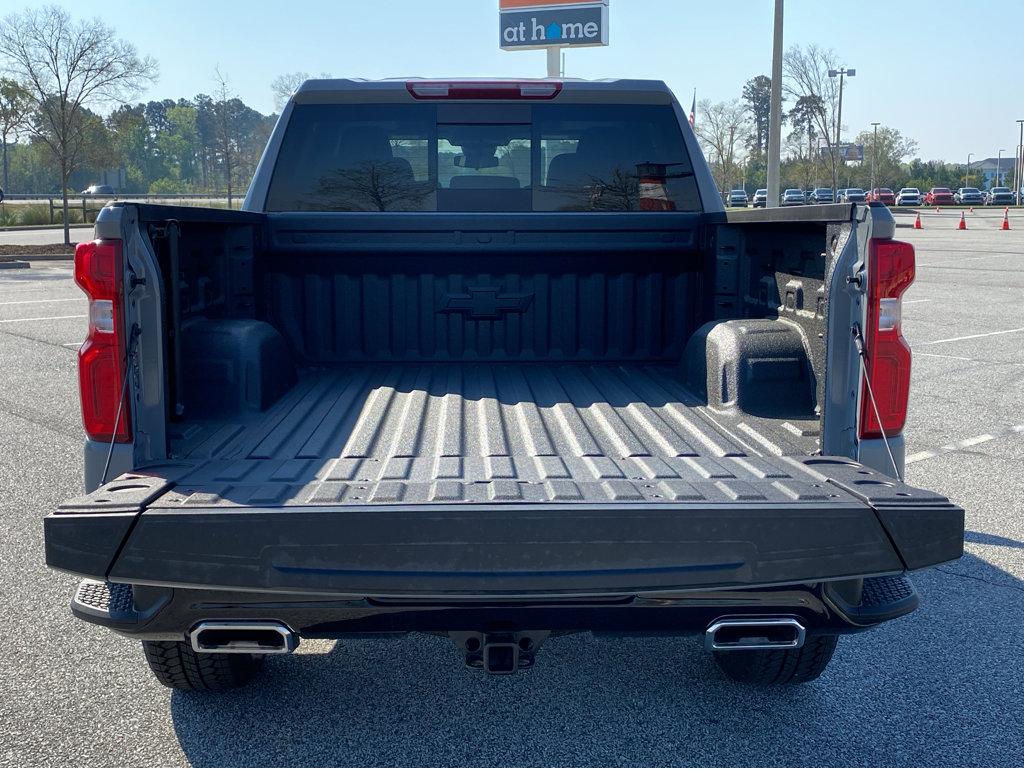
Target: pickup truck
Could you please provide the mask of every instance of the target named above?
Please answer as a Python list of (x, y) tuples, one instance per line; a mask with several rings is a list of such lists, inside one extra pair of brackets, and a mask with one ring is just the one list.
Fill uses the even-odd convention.
[(840, 637), (912, 612), (919, 600), (907, 573), (962, 556), (964, 511), (941, 496), (901, 482), (911, 357), (900, 330), (900, 298), (914, 277), (914, 248), (894, 239), (894, 220), (884, 205), (835, 205), (726, 212), (684, 111), (664, 83), (648, 81), (396, 81), (310, 80), (286, 104), (239, 211), (112, 202), (98, 215), (94, 239), (76, 249), (75, 278), (90, 300), (88, 338), (78, 353), (85, 440), (85, 490), (44, 519), (47, 564), (83, 577), (70, 605), (74, 615), (140, 641), (154, 675), (171, 688), (218, 690), (248, 683), (268, 655), (292, 652), (301, 639), (427, 633), (450, 637), (467, 665), (497, 675), (532, 667), (548, 638), (569, 633), (698, 635), (728, 677), (756, 684), (809, 682), (824, 671)]

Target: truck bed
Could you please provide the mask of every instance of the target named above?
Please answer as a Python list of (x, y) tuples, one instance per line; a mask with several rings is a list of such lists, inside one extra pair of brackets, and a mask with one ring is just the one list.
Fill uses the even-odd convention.
[(157, 504), (171, 506), (222, 506), (453, 502), (783, 501), (821, 492), (763, 460), (765, 456), (806, 452), (817, 423), (740, 419), (713, 413), (683, 386), (672, 366), (531, 364), (404, 364), (358, 365), (304, 372), (296, 386), (267, 412), (236, 421), (217, 419), (187, 422), (171, 442), (174, 464), (163, 469), (178, 485)]

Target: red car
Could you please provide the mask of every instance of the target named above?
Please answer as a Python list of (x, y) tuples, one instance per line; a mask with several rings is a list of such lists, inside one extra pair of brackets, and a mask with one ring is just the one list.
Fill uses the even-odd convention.
[(866, 198), (868, 202), (880, 202), (888, 206), (895, 206), (895, 195), (892, 189), (886, 188), (876, 188), (867, 193)]
[(954, 205), (955, 201), (952, 191), (948, 188), (933, 187), (924, 195), (924, 201), (925, 205), (933, 206), (946, 205)]

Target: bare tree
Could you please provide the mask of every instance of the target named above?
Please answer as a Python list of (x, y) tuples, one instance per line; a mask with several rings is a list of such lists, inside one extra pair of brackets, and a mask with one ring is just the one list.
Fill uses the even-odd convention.
[(228, 203), (228, 207), (232, 209), (233, 199), (233, 180), (235, 168), (235, 159), (237, 150), (236, 107), (237, 97), (231, 92), (227, 78), (222, 74), (219, 65), (215, 70), (215, 80), (217, 84), (217, 99), (213, 105), (215, 121), (215, 131), (217, 146), (224, 166)]
[(785, 93), (803, 105), (819, 137), (824, 140), (828, 148), (831, 168), (833, 190), (838, 186), (838, 168), (839, 154), (835, 139), (842, 128), (838, 124), (839, 79), (828, 75), (829, 71), (840, 69), (839, 61), (833, 50), (826, 50), (812, 44), (806, 48), (793, 46), (785, 53), (783, 89)]
[(135, 96), (145, 84), (156, 80), (157, 66), (152, 58), (139, 56), (134, 46), (115, 37), (114, 31), (99, 19), (73, 21), (67, 11), (57, 6), (46, 6), (7, 16), (0, 28), (0, 54), (16, 77), (24, 83), (34, 102), (35, 118), (30, 127), (31, 132), (47, 146), (60, 168), (65, 243), (70, 244), (68, 214), (68, 179), (81, 161), (87, 121), (83, 117), (83, 109), (91, 104), (122, 103)]
[(722, 191), (730, 188), (737, 168), (737, 150), (746, 144), (746, 132), (748, 128), (746, 107), (738, 100), (714, 103), (703, 99), (698, 105), (700, 116), (696, 122), (695, 131), (704, 148), (717, 184)]
[[(280, 75), (271, 82), (271, 89), (274, 99), (274, 110), (280, 112), (288, 100), (295, 91), (305, 80), (310, 79), (310, 75), (303, 71), (297, 71)], [(331, 78), (330, 73), (323, 72), (318, 76), (321, 78)]]
[(27, 127), (31, 114), (32, 101), (29, 92), (20, 84), (12, 79), (0, 78), (0, 146), (2, 146), (2, 189), (9, 192), (9, 164), (8, 151), (9, 139), (16, 139), (20, 131)]

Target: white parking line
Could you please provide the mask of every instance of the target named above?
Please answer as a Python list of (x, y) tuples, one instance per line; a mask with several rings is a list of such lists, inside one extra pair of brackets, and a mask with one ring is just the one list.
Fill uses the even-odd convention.
[(937, 340), (928, 342), (917, 343), (920, 345), (933, 345), (943, 343), (953, 342), (999, 335), (1014, 333), (1024, 331), (1024, 327), (998, 331)]
[(961, 448), (965, 448), (983, 443), (994, 439), (994, 436), (990, 434), (982, 434), (984, 435), (976, 436), (962, 441), (958, 444)]
[(906, 305), (920, 303), (924, 303), (931, 302), (933, 299), (914, 299), (910, 300), (904, 300), (901, 304)]
[(971, 362), (975, 360), (969, 357), (948, 355), (920, 352), (915, 352), (912, 354), (922, 356), (948, 359), (952, 359)]
[(934, 457), (936, 453), (932, 451), (925, 451), (919, 452), (910, 455), (905, 458), (905, 464), (909, 464), (913, 463)]
[(0, 320), (0, 323), (9, 323), (20, 322), (39, 321), (65, 319), (79, 319), (89, 317), (86, 315), (71, 315), (69, 316), (53, 316), (45, 317), (23, 318)]
[(1009, 427), (994, 434), (988, 433), (968, 438), (933, 449), (914, 453), (905, 457), (905, 464), (909, 464), (965, 449), (985, 443), (1007, 435), (1024, 433), (1024, 424)]
[(85, 343), (81, 342), (76, 342), (74, 343), (62, 343), (61, 346), (65, 347), (74, 348), (79, 348)]
[(52, 303), (78, 301), (85, 301), (85, 296), (81, 297), (58, 299), (49, 299), (27, 300), (0, 302), (0, 306), (19, 305), (41, 303)]

